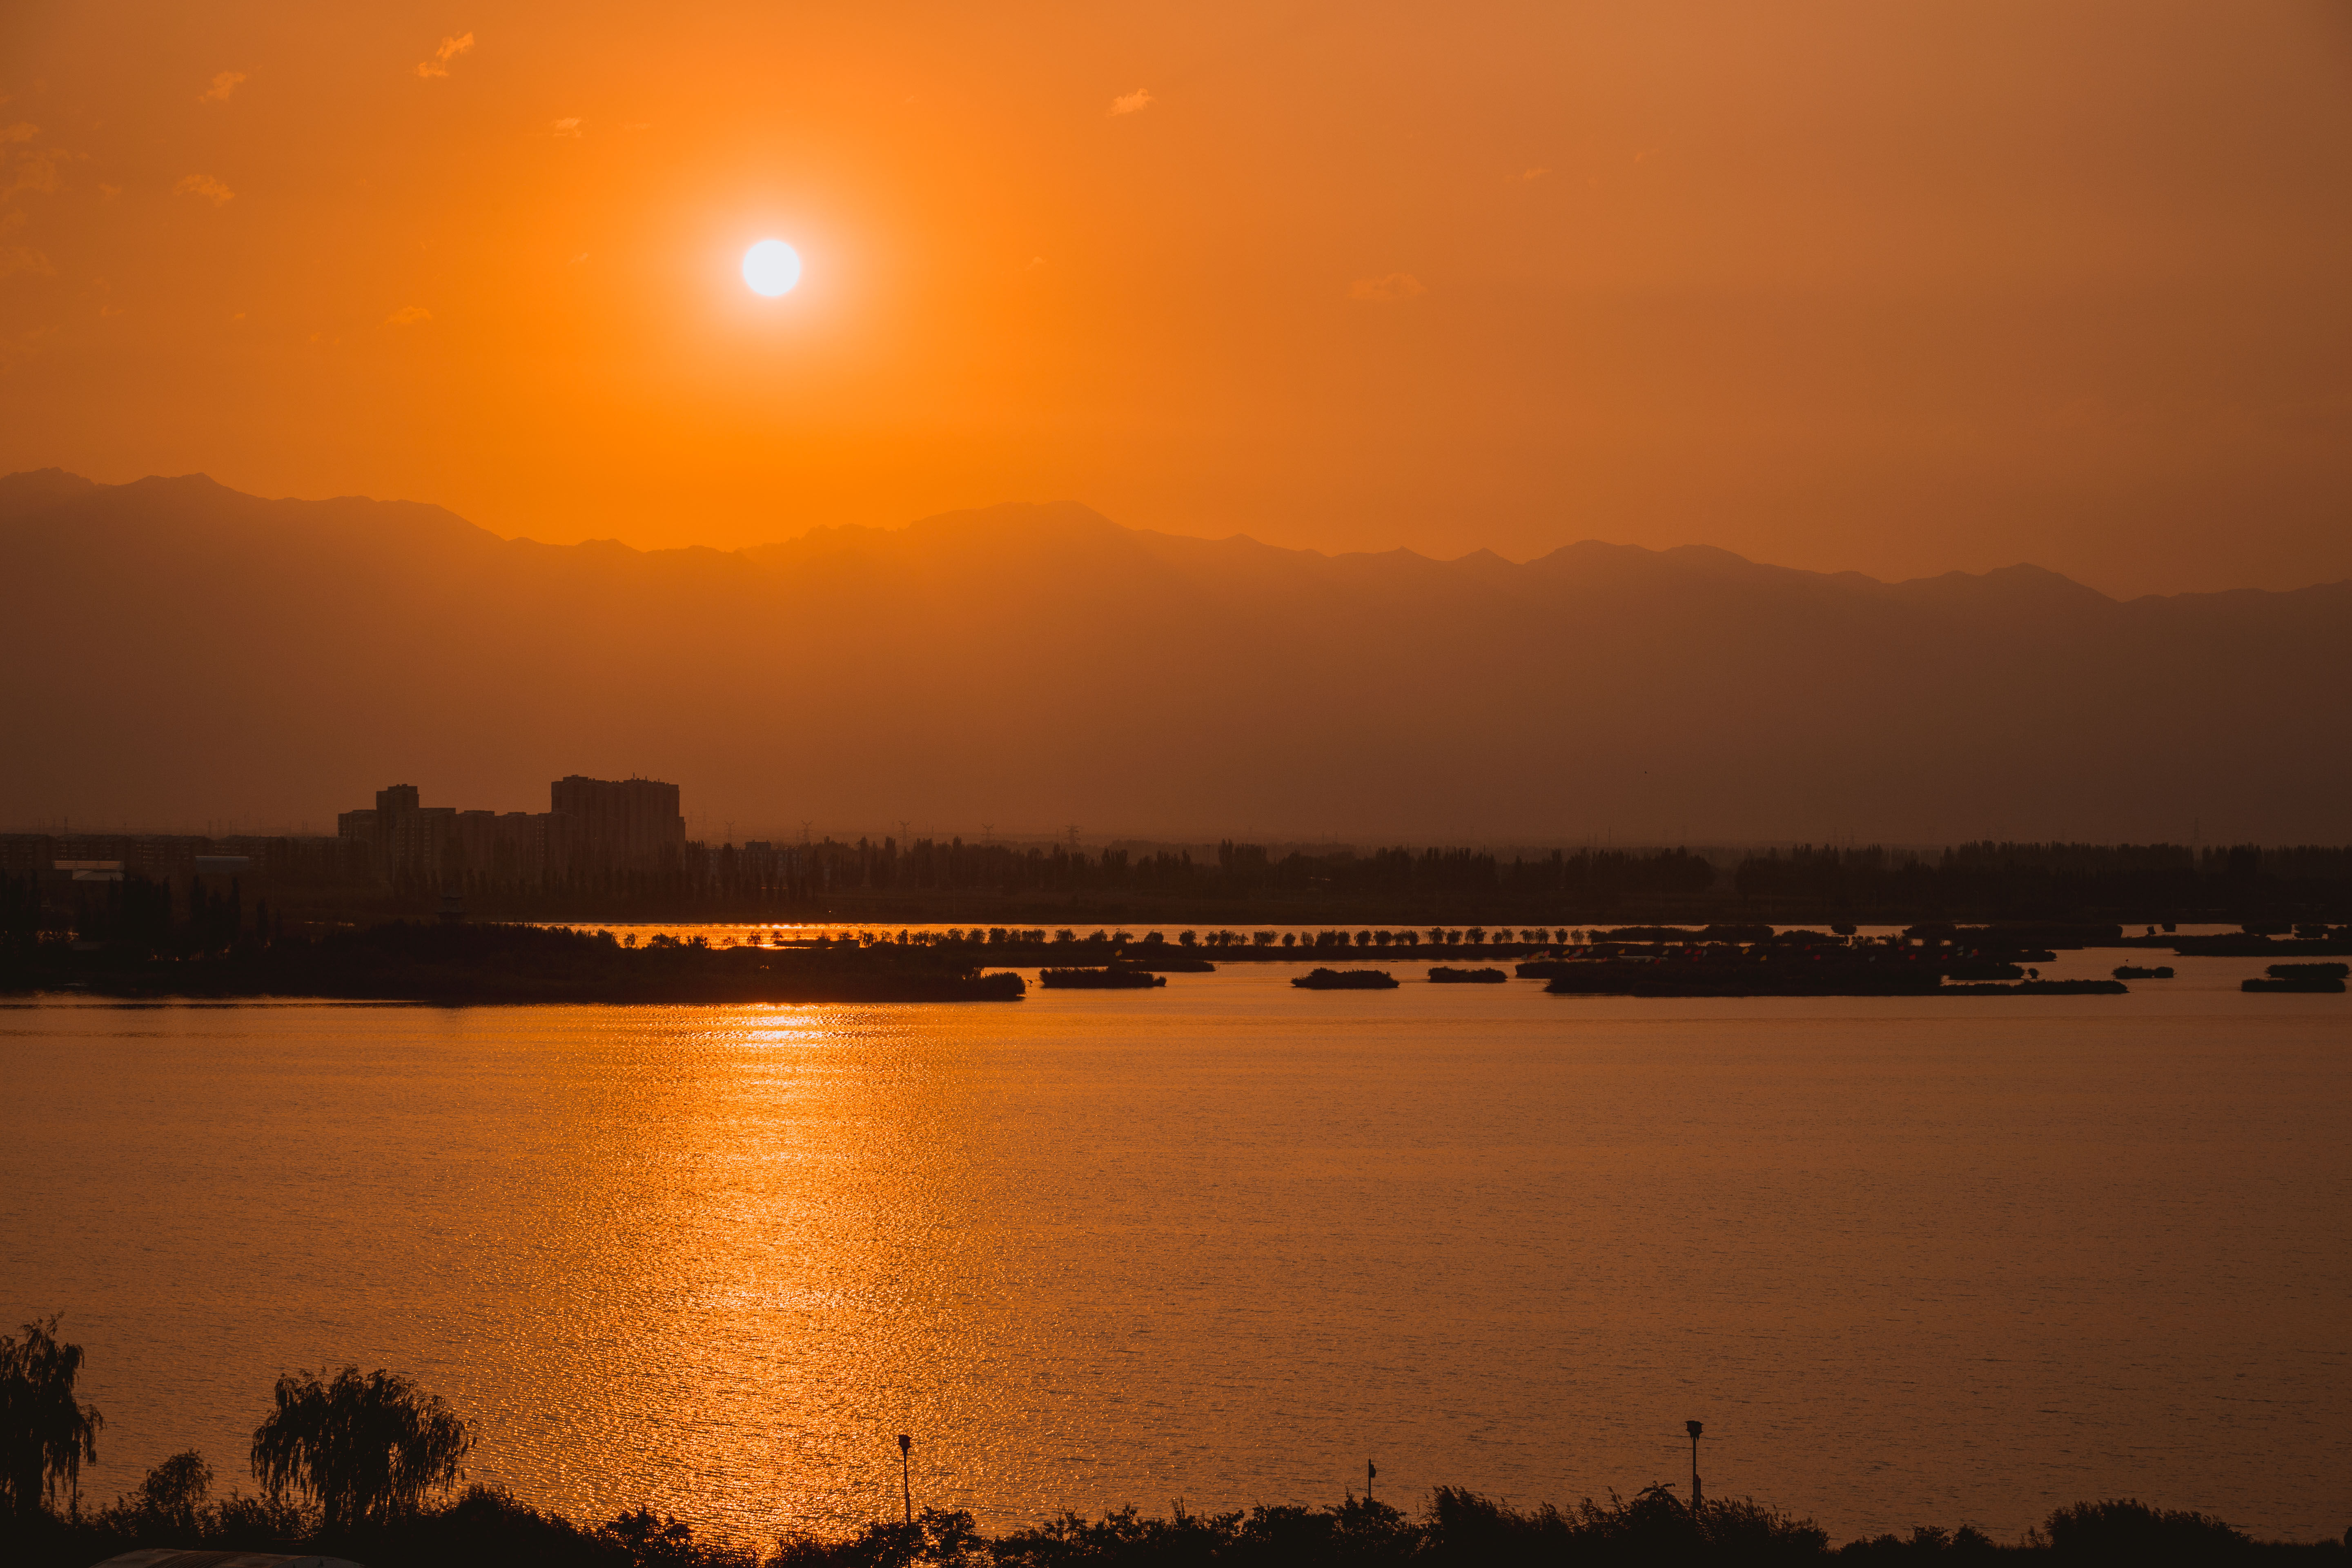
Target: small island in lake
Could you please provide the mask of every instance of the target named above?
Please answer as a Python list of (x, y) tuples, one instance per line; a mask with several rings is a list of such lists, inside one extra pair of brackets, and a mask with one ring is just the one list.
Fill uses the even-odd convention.
[(1400, 982), (1385, 972), (1374, 970), (1339, 970), (1318, 967), (1306, 975), (1292, 978), (1291, 984), (1295, 987), (1316, 990), (1360, 989), (1387, 989), (1399, 987)]
[(2352, 966), (2338, 963), (2290, 963), (2267, 965), (2267, 978), (2254, 978), (2242, 982), (2242, 993), (2344, 993), (2347, 989), (2347, 975), (2352, 973)]

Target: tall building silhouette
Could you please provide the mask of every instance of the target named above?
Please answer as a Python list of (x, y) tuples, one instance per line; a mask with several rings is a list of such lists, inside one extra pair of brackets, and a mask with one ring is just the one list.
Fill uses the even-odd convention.
[(576, 837), (573, 852), (576, 862), (596, 869), (675, 870), (682, 861), (686, 838), (678, 785), (640, 778), (612, 782), (569, 774), (550, 785), (552, 814), (570, 818)]
[(423, 805), (417, 785), (394, 784), (376, 792), (374, 806), (339, 814), (338, 836), (362, 849), (373, 878), (386, 884), (453, 883), (473, 873), (532, 882), (585, 874), (676, 871), (686, 862), (685, 828), (678, 785), (647, 779), (612, 781), (569, 775), (551, 784), (550, 812), (499, 812)]

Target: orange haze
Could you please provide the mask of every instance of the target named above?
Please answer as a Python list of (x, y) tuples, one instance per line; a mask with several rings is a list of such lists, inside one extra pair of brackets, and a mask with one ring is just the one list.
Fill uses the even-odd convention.
[[(730, 546), (1013, 499), (1075, 498), (1134, 526), (1333, 549), (1537, 554), (1574, 539), (1719, 546), (1786, 564), (1900, 577), (2031, 560), (2115, 594), (2299, 584), (2352, 574), (2352, 23), (2341, 5), (1961, 0), (1915, 4), (793, 5), (87, 4), (26, 0), (0, 13), (0, 471), (58, 465), (109, 481), (200, 469), (248, 492), (426, 499), (509, 537)], [(792, 240), (808, 267), (794, 293), (764, 302), (737, 279), (740, 252), (767, 235)]]

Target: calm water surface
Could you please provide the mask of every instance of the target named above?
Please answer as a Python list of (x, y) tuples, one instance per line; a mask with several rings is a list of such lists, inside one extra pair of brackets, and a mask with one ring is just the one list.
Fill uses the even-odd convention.
[[(109, 1498), (172, 1450), (199, 1447), (229, 1479), (281, 1369), (355, 1362), (414, 1373), (482, 1424), (476, 1476), (579, 1516), (646, 1503), (744, 1538), (849, 1527), (897, 1507), (896, 1432), (916, 1435), (916, 1496), (1005, 1526), (1062, 1509), (1333, 1500), (1376, 1459), (1383, 1494), (1404, 1502), (1445, 1481), (1532, 1503), (1685, 1477), (1684, 1419), (1706, 1420), (1707, 1488), (1812, 1514), (1837, 1537), (1931, 1521), (2013, 1535), (2058, 1503), (2118, 1494), (2211, 1510), (2264, 1533), (2333, 1535), (2352, 1520), (2351, 1010), (2342, 996), (2240, 996), (2247, 960), (2192, 960), (2127, 997), (1667, 1001), (1550, 998), (1535, 983), (1348, 994), (1294, 992), (1295, 964), (1240, 966), (1143, 994), (1035, 993), (1017, 1005), (478, 1009), (58, 1005), (0, 1008), (0, 1312), (66, 1312), (108, 1425), (86, 1489)], [(2095, 973), (2133, 954), (2092, 952), (2044, 973)]]

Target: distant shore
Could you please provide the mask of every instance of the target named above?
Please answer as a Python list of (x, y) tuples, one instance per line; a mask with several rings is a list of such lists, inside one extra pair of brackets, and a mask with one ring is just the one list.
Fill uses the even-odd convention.
[(985, 972), (974, 957), (930, 950), (721, 949), (691, 943), (625, 947), (609, 933), (530, 926), (395, 922), (314, 938), (247, 939), (199, 952), (76, 950), (70, 943), (47, 942), (0, 955), (0, 994), (80, 994), (121, 998), (316, 998), (470, 1005), (971, 1002), (1018, 1000), (1027, 989), (1022, 975)]
[[(1458, 928), (1288, 932), (1186, 931), (1174, 942), (1155, 932), (1002, 928), (729, 941), (656, 934), (645, 944), (605, 930), (453, 921), (400, 922), (293, 933), (236, 931), (219, 940), (188, 931), (147, 945), (42, 940), (0, 949), (0, 994), (152, 998), (314, 998), (458, 1005), (1003, 1002), (1027, 994), (1023, 971), (1054, 972), (1059, 987), (1159, 990), (1147, 977), (1198, 973), (1226, 964), (1286, 963), (1340, 967), (1339, 988), (1363, 969), (1395, 970), (1410, 981), (1440, 980), (1463, 962), (1509, 963), (1515, 979), (1542, 981), (1553, 994), (1643, 996), (2099, 994), (2126, 991), (2120, 978), (2042, 979), (2038, 969), (2064, 949), (2155, 944), (2108, 927), (1937, 927), (1889, 938), (1747, 926), (1530, 931)], [(2252, 935), (2162, 939), (2179, 952), (2292, 963), (2352, 951), (2352, 933), (2336, 930), (2302, 939)]]

